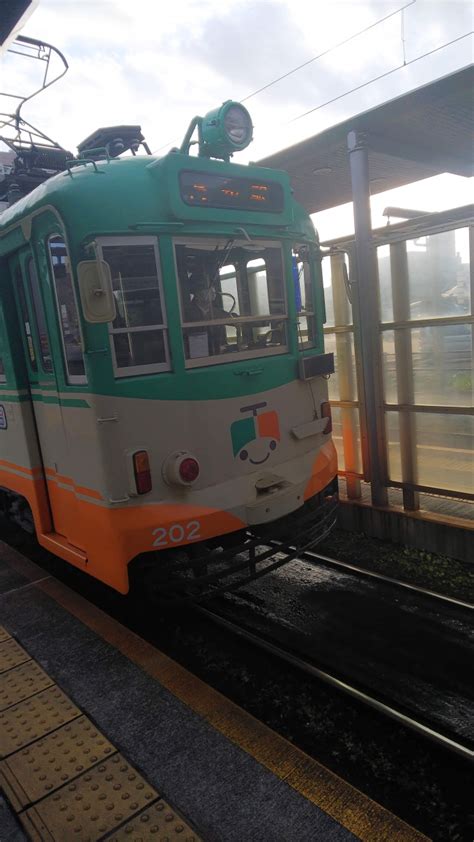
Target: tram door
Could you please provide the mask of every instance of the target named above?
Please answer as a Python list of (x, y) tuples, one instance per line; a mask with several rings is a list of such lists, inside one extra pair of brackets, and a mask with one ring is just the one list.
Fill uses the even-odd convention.
[(50, 335), (42, 296), (34, 260), (30, 250), (24, 249), (9, 262), (22, 338), (32, 406), (41, 457), (46, 480), (53, 531), (71, 544), (81, 549), (76, 509), (77, 503), (68, 475), (67, 467), (70, 463), (67, 438), (54, 361), (53, 350), (55, 337)]

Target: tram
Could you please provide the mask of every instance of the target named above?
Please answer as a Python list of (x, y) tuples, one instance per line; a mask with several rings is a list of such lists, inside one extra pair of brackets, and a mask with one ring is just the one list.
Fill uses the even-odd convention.
[(40, 545), (125, 595), (135, 579), (158, 593), (195, 598), (238, 586), (277, 567), (318, 542), (334, 525), (337, 505), (337, 465), (326, 382), (333, 369), (333, 356), (323, 352), (324, 303), (318, 238), (308, 214), (294, 201), (287, 173), (234, 162), (230, 157), (250, 144), (253, 129), (249, 112), (237, 102), (229, 101), (202, 117), (193, 118), (182, 145), (159, 158), (149, 154), (139, 125), (100, 129), (79, 145), (78, 156), (37, 147), (28, 190), (21, 178), (27, 156), (17, 147), (17, 183), (10, 182), (7, 207), (0, 214), (0, 499), (4, 512), (35, 532)]

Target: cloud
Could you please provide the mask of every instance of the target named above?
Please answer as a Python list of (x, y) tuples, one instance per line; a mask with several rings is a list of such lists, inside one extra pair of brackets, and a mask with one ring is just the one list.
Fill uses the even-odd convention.
[[(236, 3), (229, 0), (180, 0), (160, 5), (151, 0), (79, 0), (43, 0), (24, 28), (24, 34), (47, 39), (65, 53), (71, 67), (67, 75), (56, 85), (25, 106), (25, 117), (71, 149), (100, 125), (140, 122), (152, 148), (179, 143), (192, 116), (204, 113), (228, 98), (240, 99), (404, 4), (402, 0), (334, 0), (330, 4), (323, 0), (259, 0)], [(403, 57), (399, 14), (265, 90), (247, 101), (255, 124), (255, 141), (248, 153), (254, 159), (308, 136), (349, 116), (468, 63), (471, 54), (467, 40), (324, 107), (318, 106), (398, 65)], [(409, 59), (471, 28), (469, 1), (419, 0), (404, 12), (406, 54)], [(33, 70), (18, 66), (9, 72), (9, 78), (25, 88), (33, 81)], [(315, 107), (317, 111), (291, 124), (293, 118)]]
[(301, 25), (292, 15), (291, 7), (275, 1), (265, 2), (257, 0), (257, 2), (240, 4), (237, 11), (235, 4), (205, 20), (201, 32), (183, 31), (179, 47), (186, 56), (198, 57), (209, 67), (238, 85), (242, 91), (263, 84), (268, 78), (281, 73), (282, 64), (301, 61)]

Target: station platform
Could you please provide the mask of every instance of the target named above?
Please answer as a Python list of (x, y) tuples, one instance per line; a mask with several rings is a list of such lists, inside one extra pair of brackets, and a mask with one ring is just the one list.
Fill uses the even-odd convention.
[(343, 842), (356, 839), (372, 842), (420, 842), (427, 838), (368, 798), (160, 652), (0, 540), (0, 788), (0, 842), (21, 842), (28, 839), (49, 842), (89, 842), (93, 840), (183, 842)]

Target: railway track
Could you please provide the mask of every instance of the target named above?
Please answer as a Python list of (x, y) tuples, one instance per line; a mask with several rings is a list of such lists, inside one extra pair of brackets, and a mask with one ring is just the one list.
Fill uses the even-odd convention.
[[(245, 618), (226, 616), (225, 606), (217, 611), (212, 604), (196, 608), (206, 617), (252, 644), (268, 652), (305, 673), (310, 675), (410, 729), (444, 748), (469, 760), (474, 759), (473, 742), (465, 733), (461, 736), (447, 726), (441, 728), (431, 722), (429, 710), (419, 711), (414, 715), (410, 715), (403, 705), (376, 693), (344, 674), (344, 668), (340, 663), (338, 669), (333, 669), (327, 660), (323, 666), (293, 646), (287, 648), (275, 637), (262, 633), (262, 628), (254, 629), (245, 626)], [(451, 597), (359, 566), (312, 551), (305, 551), (294, 562), (302, 561), (315, 567), (339, 571), (353, 577), (399, 589), (414, 597), (421, 596), (449, 611), (459, 609), (472, 612), (474, 608), (472, 603)], [(278, 541), (273, 544), (278, 550)]]
[[(341, 675), (311, 661), (295, 651), (286, 649), (270, 638), (266, 638), (213, 609), (212, 602), (205, 605), (194, 605), (192, 609), (213, 623), (219, 625), (248, 643), (272, 654), (281, 660), (399, 723), (446, 749), (472, 761), (474, 753), (472, 745), (429, 724), (429, 713), (424, 722), (408, 714), (395, 704), (391, 704)], [(394, 587), (409, 591), (451, 607), (473, 610), (473, 605), (397, 579), (364, 569), (358, 566), (311, 551), (307, 551), (294, 561), (303, 561), (312, 565), (341, 570), (353, 576), (379, 581)], [(276, 551), (279, 545), (274, 542)]]
[(194, 609), (208, 619), (250, 643), (304, 672), (318, 679), (396, 721), (446, 749), (472, 761), (474, 752), (470, 746), (463, 743), (410, 716), (393, 706), (321, 668), (298, 655), (283, 648), (274, 642), (265, 639), (209, 608), (198, 605)]
[(301, 554), (301, 559), (310, 563), (318, 563), (345, 570), (350, 571), (352, 574), (379, 580), (384, 582), (451, 605), (456, 606), (470, 610), (474, 610), (474, 604), (457, 599), (392, 577), (363, 568), (359, 566), (314, 552), (308, 551)]
[[(21, 543), (18, 549), (107, 613), (210, 684), (308, 753), (395, 812), (400, 810), (406, 820), (415, 824), (437, 842), (472, 838), (465, 826), (471, 809), (468, 763), (472, 763), (472, 747), (464, 742), (471, 737), (448, 733), (417, 716), (410, 716), (387, 697), (382, 698), (333, 669), (329, 661), (320, 666), (299, 655), (296, 649), (279, 654), (284, 648), (270, 639), (265, 641), (222, 616), (216, 619), (213, 604), (177, 615), (175, 610), (160, 619), (154, 612), (146, 613), (129, 600), (119, 599), (97, 582), (60, 562), (37, 545)], [(316, 590), (323, 589), (328, 573), (324, 570), (322, 576), (316, 575)], [(445, 604), (446, 612), (457, 614), (463, 607)], [(335, 596), (338, 602), (345, 591), (337, 588), (337, 574)], [(283, 573), (272, 574), (280, 588)], [(378, 583), (366, 580), (369, 591)], [(401, 592), (394, 591), (394, 602), (399, 601)], [(443, 613), (436, 601), (434, 613)], [(406, 592), (407, 599), (412, 600), (416, 595)], [(222, 624), (221, 632), (216, 634), (218, 621)], [(317, 562), (306, 558), (306, 566)], [(354, 577), (357, 571), (345, 570)]]

